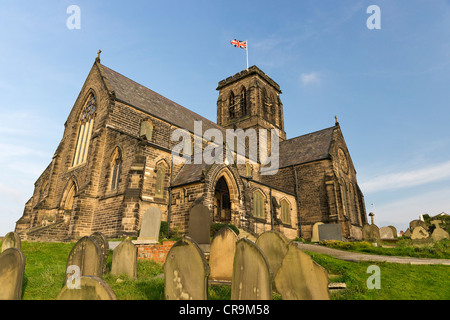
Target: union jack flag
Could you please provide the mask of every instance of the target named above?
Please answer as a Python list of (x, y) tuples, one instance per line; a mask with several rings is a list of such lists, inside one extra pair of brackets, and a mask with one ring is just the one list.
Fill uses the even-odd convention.
[(247, 50), (247, 41), (240, 41), (235, 39), (229, 42), (235, 47), (239, 48), (243, 48), (243, 49)]

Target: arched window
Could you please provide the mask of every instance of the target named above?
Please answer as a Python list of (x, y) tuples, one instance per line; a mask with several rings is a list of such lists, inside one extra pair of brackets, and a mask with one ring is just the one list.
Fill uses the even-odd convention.
[(72, 162), (72, 166), (76, 166), (85, 162), (87, 158), (87, 156), (90, 140), (92, 133), (93, 126), (96, 108), (96, 102), (94, 94), (90, 94), (80, 120), (80, 127), (77, 140), (74, 157)]
[(166, 172), (166, 168), (164, 164), (163, 163), (159, 163), (157, 166), (156, 175), (156, 176), (155, 197), (159, 198), (163, 198), (164, 194), (164, 183)]
[(119, 148), (116, 148), (116, 149), (113, 154), (111, 162), (111, 169), (112, 167), (111, 177), (110, 190), (117, 190), (118, 188), (119, 181), (121, 172), (122, 162), (122, 155)]
[(229, 98), (229, 118), (232, 119), (235, 117), (235, 97), (233, 92), (231, 92)]
[(263, 218), (265, 217), (264, 212), (264, 197), (262, 193), (259, 191), (257, 190), (253, 192), (253, 215), (254, 217)]
[(75, 183), (72, 181), (66, 188), (64, 193), (63, 196), (62, 204), (62, 208), (66, 213), (70, 213), (72, 211), (74, 203), (74, 199), (77, 192), (77, 188)]
[(290, 212), (291, 210), (289, 202), (285, 199), (282, 199), (280, 203), (281, 209), (281, 217), (280, 215), (281, 221), (285, 224), (289, 224), (291, 223), (290, 216)]
[(140, 137), (142, 137), (149, 141), (151, 141), (153, 132), (153, 125), (149, 120), (145, 120), (141, 122), (140, 133)]
[(247, 115), (248, 111), (247, 104), (247, 97), (245, 88), (243, 87), (240, 94), (240, 105), (242, 116), (243, 116)]

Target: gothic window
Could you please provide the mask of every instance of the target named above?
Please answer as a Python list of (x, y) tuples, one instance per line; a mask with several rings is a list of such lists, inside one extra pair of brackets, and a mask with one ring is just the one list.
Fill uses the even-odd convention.
[(242, 114), (242, 116), (244, 116), (248, 114), (247, 101), (247, 97), (245, 88), (242, 88), (242, 90), (240, 96), (240, 106)]
[(259, 218), (264, 218), (264, 197), (262, 193), (259, 191), (257, 190), (253, 192), (253, 216)]
[(282, 199), (280, 203), (281, 207), (281, 221), (285, 224), (289, 224), (291, 223), (290, 218), (290, 212), (291, 210), (289, 202), (285, 199)]
[(233, 92), (230, 93), (229, 102), (229, 118), (232, 119), (235, 117), (235, 97)]
[(88, 99), (80, 120), (80, 127), (77, 140), (74, 157), (72, 163), (72, 167), (83, 163), (86, 161), (89, 147), (90, 140), (92, 133), (93, 125), (95, 116), (96, 106), (95, 95), (91, 94)]
[(142, 137), (149, 141), (152, 139), (153, 129), (153, 125), (149, 120), (145, 120), (141, 122), (140, 133), (140, 137)]
[(117, 190), (118, 188), (119, 181), (121, 172), (122, 162), (122, 156), (119, 148), (116, 148), (115, 152), (113, 153), (111, 165), (112, 169), (111, 176), (110, 190)]
[(164, 192), (164, 183), (166, 171), (166, 168), (164, 164), (162, 163), (161, 163), (157, 165), (156, 176), (156, 182), (155, 193), (155, 197), (159, 198), (163, 198)]

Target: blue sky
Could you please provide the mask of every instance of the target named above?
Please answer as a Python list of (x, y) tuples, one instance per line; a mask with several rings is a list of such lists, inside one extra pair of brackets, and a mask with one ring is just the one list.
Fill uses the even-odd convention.
[[(3, 0), (0, 9), (0, 195), (0, 236), (11, 231), (22, 214), (25, 202), (32, 196), (34, 182), (50, 162), (62, 136), (65, 122), (99, 50), (102, 63), (174, 101), (214, 121), (216, 117), (217, 82), (246, 68), (245, 51), (229, 45), (231, 39), (248, 40), (249, 64), (258, 66), (281, 86), (287, 137), (291, 138), (332, 126), (336, 114), (358, 174), (358, 182), (364, 194), (367, 211), (375, 211), (375, 221), (380, 227), (391, 224), (404, 231), (409, 221), (424, 213), (434, 215), (443, 211), (450, 214), (450, 89), (450, 1), (439, 0), (431, 1), (404, 0), (388, 1), (225, 1), (21, 1)], [(366, 22), (371, 15), (365, 11), (371, 5), (378, 5), (381, 11), (381, 29), (368, 30)], [(80, 7), (80, 29), (67, 29), (67, 9), (71, 4)]]

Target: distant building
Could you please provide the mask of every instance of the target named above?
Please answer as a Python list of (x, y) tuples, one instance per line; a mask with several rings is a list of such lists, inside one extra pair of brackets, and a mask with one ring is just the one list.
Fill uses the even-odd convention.
[[(101, 64), (97, 57), (67, 119), (63, 136), (50, 163), (35, 183), (33, 195), (25, 205), (23, 216), (17, 221), (15, 231), (28, 240), (66, 241), (99, 231), (108, 237), (135, 236), (139, 233), (142, 215), (150, 206), (157, 206), (163, 214), (162, 220), (168, 221), (170, 211), (170, 228), (183, 234), (188, 231), (189, 209), (200, 202), (210, 208), (213, 222), (229, 222), (259, 234), (266, 230), (275, 229), (292, 239), (299, 236), (310, 240), (313, 225), (317, 222), (340, 224), (344, 238), (362, 239), (362, 227), (367, 221), (363, 195), (357, 183), (356, 172), (338, 122), (332, 127), (287, 140), (284, 128), (283, 105), (280, 99), (281, 90), (278, 84), (255, 66), (218, 82), (217, 123), (212, 122)], [(274, 175), (261, 175), (261, 162), (252, 164), (246, 156), (246, 164), (172, 164), (171, 152), (176, 143), (170, 140), (173, 130), (180, 128), (186, 129), (193, 138), (195, 121), (202, 121), (202, 131), (213, 128), (225, 132), (228, 128), (278, 129), (280, 133), (280, 156), (278, 173)], [(202, 151), (209, 142), (200, 138)]]

